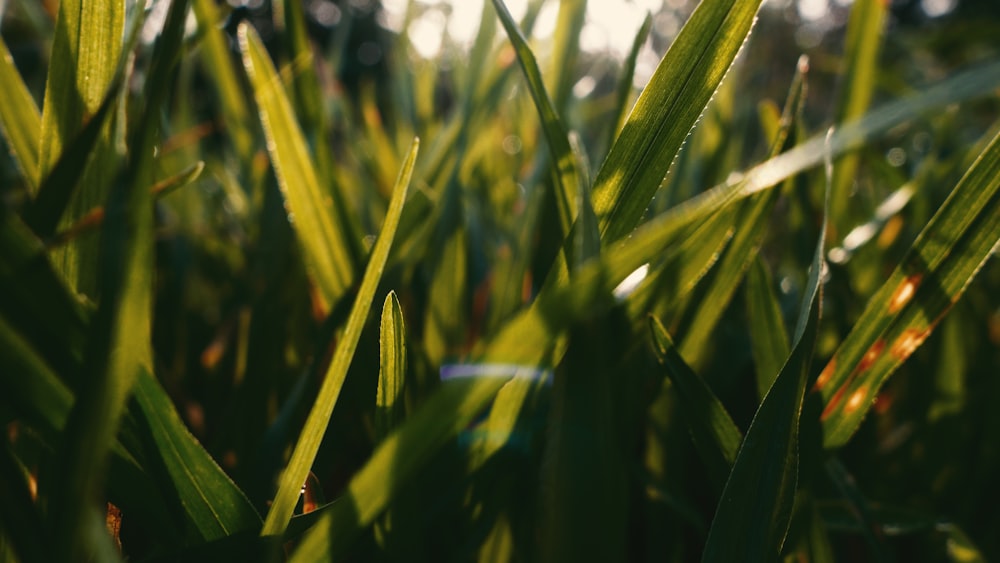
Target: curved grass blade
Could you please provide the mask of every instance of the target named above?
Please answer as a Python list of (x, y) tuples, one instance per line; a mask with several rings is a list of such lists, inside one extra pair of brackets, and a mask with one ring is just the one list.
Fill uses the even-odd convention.
[(682, 144), (726, 74), (751, 29), (760, 1), (707, 0), (700, 3), (673, 43), (635, 104), (621, 132), (597, 174), (593, 192), (595, 210), (601, 222), (602, 239), (607, 243), (619, 240), (634, 229), (663, 179)]
[(27, 563), (52, 561), (50, 543), (44, 534), (44, 528), (38, 505), (34, 501), (30, 492), (27, 473), (14, 452), (8, 439), (4, 437), (0, 442), (0, 532), (13, 546), (16, 557), (9, 560)]
[(559, 112), (564, 112), (571, 93), (574, 77), (573, 73), (577, 66), (580, 51), (579, 40), (581, 32), (585, 22), (587, 0), (572, 0), (560, 2), (555, 31), (553, 35), (552, 49), (549, 59), (549, 67), (546, 72), (547, 90), (552, 94), (553, 107)]
[(395, 292), (390, 291), (385, 300), (383, 307), (380, 328), (380, 370), (377, 390), (375, 423), (376, 441), (380, 443), (403, 419), (404, 415), (402, 397), (406, 371), (406, 354), (405, 331), (402, 312)]
[(22, 173), (28, 187), (29, 195), (36, 193), (39, 182), (38, 147), (41, 127), (41, 118), (38, 108), (15, 66), (11, 55), (2, 37), (0, 37), (0, 83), (4, 84), (4, 88), (0, 90), (0, 132), (4, 137)]
[(821, 280), (824, 267), (826, 218), (830, 195), (828, 182), (823, 222), (815, 251), (796, 329), (791, 353), (757, 411), (742, 443), (712, 522), (702, 560), (707, 562), (766, 561), (779, 559), (790, 521), (798, 479), (799, 459), (799, 424), (819, 321), (821, 304)]
[(713, 480), (721, 489), (725, 484), (737, 455), (743, 436), (724, 407), (701, 377), (694, 373), (678, 352), (667, 330), (655, 316), (649, 316), (649, 323), (655, 352), (681, 397), (680, 405), (693, 440)]
[(576, 198), (582, 181), (566, 130), (546, 89), (536, 60), (525, 38), (517, 26), (502, 0), (492, 0), (497, 12), (517, 55), (518, 60), (523, 71), (534, 103), (539, 115), (551, 156), (557, 167), (558, 188), (556, 192), (556, 200), (564, 239), (568, 237), (577, 212)]
[(824, 369), (816, 383), (826, 405), (823, 413), (824, 445), (828, 448), (839, 448), (849, 440), (872, 405), (879, 389), (887, 379), (926, 339), (959, 298), (1000, 241), (1000, 134), (996, 134), (981, 153), (918, 237), (899, 265), (875, 294), (853, 328)]
[(373, 249), (343, 335), (339, 342), (317, 398), (309, 414), (288, 464), (280, 476), (278, 491), (265, 520), (261, 535), (267, 536), (283, 534), (291, 517), (302, 486), (306, 479), (321, 442), (344, 382), (392, 244), (406, 197), (420, 142), (415, 138), (400, 171), (383, 225)]
[(241, 23), (237, 32), (244, 65), (253, 88), (261, 120), (267, 139), (268, 150), (290, 221), (294, 226), (307, 263), (311, 269), (324, 300), (328, 305), (338, 302), (352, 283), (355, 269), (343, 230), (334, 225), (333, 214), (309, 154), (305, 140), (278, 74), (256, 32), (247, 23)]

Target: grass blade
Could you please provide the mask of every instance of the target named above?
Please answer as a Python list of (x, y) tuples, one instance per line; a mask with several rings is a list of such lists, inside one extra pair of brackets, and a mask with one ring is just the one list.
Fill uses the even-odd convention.
[(772, 289), (771, 277), (763, 260), (759, 256), (752, 263), (747, 274), (746, 285), (747, 316), (750, 324), (751, 350), (754, 361), (758, 396), (763, 398), (773, 383), (789, 354), (789, 346), (786, 329), (779, 305)]
[(380, 369), (377, 390), (375, 428), (377, 442), (382, 441), (403, 420), (404, 414), (402, 399), (406, 370), (406, 354), (405, 331), (402, 312), (395, 292), (389, 292), (383, 305), (380, 329)]
[(27, 184), (29, 193), (33, 195), (37, 191), (39, 180), (38, 146), (41, 127), (41, 118), (38, 108), (15, 66), (5, 42), (0, 36), (0, 80), (5, 86), (0, 92), (0, 132), (6, 140)]
[(629, 53), (623, 62), (621, 73), (617, 83), (614, 108), (615, 108), (615, 118), (608, 130), (606, 147), (611, 147), (624, 125), (629, 114), (629, 103), (633, 85), (635, 70), (639, 54), (649, 36), (654, 18), (648, 13), (635, 37)]
[[(84, 372), (94, 375), (80, 391), (69, 417), (59, 455), (58, 477), (48, 498), (52, 511), (54, 537), (61, 538), (57, 555), (66, 558), (98, 556), (109, 551), (108, 536), (93, 533), (93, 527), (101, 522), (94, 503), (102, 490), (108, 458), (133, 384), (140, 372), (152, 364), (150, 313), (152, 309), (153, 277), (153, 201), (148, 186), (159, 113), (167, 92), (162, 88), (178, 59), (188, 4), (181, 0), (170, 6), (163, 33), (154, 50), (145, 93), (145, 103), (131, 148), (135, 156), (111, 196), (107, 223), (103, 234), (101, 303), (90, 329)], [(60, 4), (61, 14), (73, 7)]]
[[(796, 329), (791, 353), (757, 411), (741, 446), (712, 523), (702, 560), (707, 562), (761, 561), (778, 559), (788, 530), (797, 486), (799, 466), (799, 422), (819, 323), (821, 300), (821, 283), (824, 267), (826, 212), (824, 208), (824, 219), (815, 251)], [(828, 207), (830, 197), (828, 184), (826, 199)]]
[(713, 480), (722, 489), (735, 461), (743, 437), (741, 432), (732, 420), (725, 408), (702, 378), (695, 374), (681, 356), (666, 329), (656, 317), (650, 315), (649, 322), (655, 352), (681, 397), (680, 405), (693, 440)]
[(663, 58), (632, 110), (621, 132), (597, 174), (593, 192), (595, 210), (601, 222), (602, 239), (607, 243), (620, 239), (635, 228), (682, 144), (721, 82), (749, 33), (760, 1), (708, 0), (700, 3)]
[(536, 60), (526, 40), (504, 4), (503, 0), (492, 0), (497, 12), (517, 55), (518, 60), (524, 73), (531, 95), (540, 118), (552, 160), (556, 163), (557, 169), (558, 187), (556, 191), (556, 200), (564, 239), (568, 237), (577, 212), (576, 198), (582, 181), (566, 130), (546, 89)]
[(178, 415), (171, 400), (152, 374), (144, 371), (139, 375), (135, 388), (135, 395), (141, 410), (141, 415), (155, 448), (155, 454), (169, 478), (169, 485), (176, 493), (187, 516), (204, 541), (218, 539), (243, 531), (256, 532), (261, 523), (261, 519), (246, 496), (228, 477), (188, 430)]
[(386, 217), (378, 238), (373, 249), (343, 335), (338, 345), (316, 400), (309, 414), (288, 464), (280, 477), (278, 490), (273, 503), (267, 515), (262, 532), (264, 536), (283, 534), (293, 513), (294, 507), (317, 452), (345, 379), (366, 319), (397, 229), (415, 163), (419, 142), (415, 139), (400, 171)]
[(918, 237), (899, 265), (872, 298), (853, 329), (837, 350), (817, 380), (816, 387), (821, 391), (826, 406), (823, 413), (824, 445), (828, 448), (840, 447), (849, 440), (872, 405), (878, 391), (887, 379), (925, 340), (962, 294), (1000, 240), (1000, 134), (996, 134)]
[[(70, 0), (59, 4), (41, 119), (39, 163), (39, 182), (43, 181), (53, 170), (71, 141), (83, 127), (87, 117), (98, 111), (122, 59), (125, 16), (125, 3), (115, 0)], [(116, 173), (116, 149), (112, 141), (111, 126), (106, 126), (78, 185), (86, 186), (72, 197), (64, 220), (71, 224), (92, 208), (104, 204)], [(78, 292), (93, 296), (97, 286), (97, 270), (89, 266), (97, 263), (99, 250), (97, 239), (87, 238), (55, 252), (54, 262)]]
[(311, 269), (321, 293), (328, 306), (337, 302), (351, 285), (355, 268), (350, 258), (349, 246), (342, 229), (338, 229), (333, 220), (333, 214), (310, 157), (306, 142), (280, 79), (258, 35), (246, 22), (239, 25), (238, 36), (244, 65), (253, 88), (262, 124), (268, 141), (267, 146), (290, 219), (294, 226), (307, 263)]

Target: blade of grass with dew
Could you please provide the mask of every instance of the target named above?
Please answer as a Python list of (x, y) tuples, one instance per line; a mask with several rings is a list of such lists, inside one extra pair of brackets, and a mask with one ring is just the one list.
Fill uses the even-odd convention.
[(819, 322), (821, 303), (821, 282), (825, 265), (825, 233), (829, 206), (831, 165), (828, 160), (828, 174), (823, 219), (795, 332), (791, 353), (758, 409), (741, 445), (712, 522), (702, 559), (706, 562), (760, 561), (778, 559), (788, 530), (797, 487), (799, 467), (799, 424)]
[(648, 12), (642, 24), (635, 37), (628, 55), (623, 62), (620, 75), (615, 90), (614, 119), (608, 129), (605, 147), (609, 149), (613, 146), (615, 141), (624, 125), (629, 114), (629, 103), (635, 78), (635, 70), (639, 54), (648, 39), (652, 26), (653, 18)]
[(333, 217), (309, 154), (306, 143), (291, 106), (272, 63), (256, 32), (247, 23), (241, 23), (237, 32), (244, 65), (253, 88), (261, 120), (268, 142), (268, 149), (290, 220), (293, 224), (306, 261), (316, 279), (317, 285), (328, 306), (338, 301), (352, 284), (355, 267), (350, 258), (349, 244), (345, 239), (345, 233), (334, 224)]
[(771, 277), (763, 260), (758, 256), (751, 264), (747, 273), (745, 286), (751, 350), (755, 368), (755, 379), (759, 398), (763, 399), (789, 354), (789, 346), (786, 329), (778, 301), (772, 289)]
[(597, 174), (594, 185), (594, 207), (601, 222), (602, 239), (607, 243), (621, 239), (635, 228), (681, 146), (726, 74), (750, 31), (760, 4), (759, 0), (738, 2), (733, 0), (707, 0), (699, 4), (674, 41), (636, 102), (622, 130)]
[(656, 317), (649, 315), (649, 326), (651, 330), (654, 351), (681, 397), (680, 406), (693, 440), (712, 479), (721, 491), (724, 486), (734, 463), (743, 438), (742, 433), (704, 380), (695, 373), (682, 358), (666, 329)]
[(21, 171), (30, 195), (36, 193), (39, 183), (39, 170), (38, 153), (41, 118), (38, 108), (14, 64), (13, 59), (2, 37), (0, 37), (0, 80), (5, 86), (0, 92), (0, 133), (5, 139)]
[[(100, 516), (95, 502), (104, 486), (109, 455), (134, 382), (140, 371), (152, 363), (150, 314), (153, 294), (153, 200), (146, 186), (150, 183), (154, 144), (158, 133), (158, 116), (167, 93), (163, 86), (179, 57), (188, 2), (181, 0), (171, 5), (160, 37), (152, 54), (144, 105), (131, 147), (135, 155), (112, 191), (102, 244), (101, 263), (101, 303), (90, 327), (84, 369), (91, 376), (82, 388), (71, 411), (57, 456), (56, 479), (46, 497), (51, 508), (53, 537), (60, 539), (56, 555), (65, 558), (96, 556), (109, 550), (109, 538), (91, 531)], [(61, 16), (74, 7), (60, 4)]]
[[(43, 103), (39, 141), (39, 181), (43, 182), (56, 165), (64, 151), (83, 126), (88, 116), (96, 113), (123, 58), (123, 38), (125, 27), (125, 3), (115, 0), (68, 0), (59, 4)], [(111, 127), (109, 123), (102, 132), (79, 184), (86, 188), (75, 191), (64, 217), (67, 223), (75, 222), (81, 214), (96, 206), (104, 204), (117, 171), (117, 150), (112, 139)], [(57, 267), (67, 278), (77, 292), (93, 295), (97, 288), (97, 270), (92, 266), (98, 262), (98, 240), (88, 237), (54, 252), (53, 259)]]
[(568, 238), (571, 227), (576, 218), (577, 210), (576, 202), (582, 181), (568, 137), (566, 129), (559, 117), (546, 89), (535, 57), (502, 0), (493, 0), (497, 13), (514, 48), (540, 119), (552, 160), (556, 163), (557, 169), (558, 187), (555, 192), (558, 211), (564, 239)]
[(252, 161), (254, 146), (254, 135), (250, 127), (251, 115), (240, 83), (232, 62), (227, 38), (222, 30), (217, 27), (222, 18), (213, 0), (193, 0), (192, 8), (197, 20), (203, 43), (203, 63), (210, 71), (207, 76), (219, 95), (221, 112), (228, 134), (242, 162), (247, 163)]
[[(845, 123), (861, 117), (868, 109), (874, 92), (878, 73), (878, 60), (886, 18), (890, 7), (883, 0), (860, 0), (852, 5), (849, 16), (845, 40), (845, 53), (846, 65), (841, 80), (842, 92), (838, 99), (834, 118), (836, 123)], [(851, 185), (854, 181), (859, 163), (859, 155), (847, 154), (835, 166), (831, 210), (835, 237), (844, 236), (851, 219), (850, 208), (853, 189)]]
[(386, 298), (383, 306), (380, 327), (380, 368), (377, 389), (375, 425), (376, 442), (381, 442), (404, 418), (402, 395), (405, 383), (406, 367), (406, 350), (405, 331), (402, 311), (395, 292), (390, 291)]
[(898, 266), (871, 299), (855, 325), (822, 372), (815, 386), (821, 391), (826, 406), (823, 413), (824, 445), (828, 448), (837, 448), (847, 443), (874, 402), (877, 393), (887, 379), (926, 339), (968, 286), (1000, 240), (1000, 134), (996, 134), (984, 149), (918, 237)]
[(266, 536), (281, 535), (287, 527), (303, 484), (314, 460), (344, 382), (366, 319), (397, 229), (415, 163), (419, 142), (415, 139), (400, 171), (385, 220), (372, 252), (343, 334), (339, 342), (317, 398), (309, 414), (288, 464), (281, 475), (277, 493), (265, 520), (261, 535)]

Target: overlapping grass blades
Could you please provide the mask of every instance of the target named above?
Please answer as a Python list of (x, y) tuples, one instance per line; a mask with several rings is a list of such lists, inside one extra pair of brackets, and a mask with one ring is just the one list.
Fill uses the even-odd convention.
[(283, 535), (302, 487), (319, 447), (343, 385), (377, 288), (398, 226), (415, 164), (419, 142), (415, 139), (399, 173), (385, 220), (370, 257), (343, 334), (339, 341), (329, 368), (287, 466), (282, 473), (277, 493), (265, 520), (262, 536)]
[(829, 448), (839, 447), (847, 442), (871, 407), (879, 390), (886, 380), (926, 339), (957, 300), (1000, 241), (1000, 136), (996, 133), (919, 236), (901, 262), (869, 302), (854, 328), (825, 367), (816, 384), (826, 404), (823, 414), (824, 444)]
[(37, 107), (15, 66), (5, 42), (0, 36), (0, 80), (5, 86), (0, 95), (0, 129), (22, 171), (29, 193), (35, 193), (39, 183), (39, 171), (38, 152), (41, 117)]

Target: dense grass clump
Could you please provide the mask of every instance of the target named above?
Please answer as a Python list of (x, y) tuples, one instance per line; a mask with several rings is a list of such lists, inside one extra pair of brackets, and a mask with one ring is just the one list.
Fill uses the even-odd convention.
[[(545, 1), (533, 1), (518, 21), (500, 0), (487, 3), (472, 48), (431, 61), (417, 57), (405, 32), (364, 30), (362, 2), (343, 3), (340, 23), (326, 31), (293, 0), (230, 12), (211, 0), (79, 0), (0, 3), (0, 132), (9, 156), (0, 161), (0, 404), (5, 430), (0, 465), (0, 557), (17, 561), (101, 560), (710, 561), (977, 561), (1000, 554), (1000, 517), (988, 495), (999, 471), (1000, 271), (990, 258), (1000, 246), (1000, 68), (995, 15), (916, 25), (881, 0), (854, 0), (843, 27), (801, 54), (780, 6), (749, 0), (708, 0), (662, 13), (686, 23), (673, 32), (647, 18), (623, 62), (580, 49), (586, 1), (559, 1), (555, 32), (542, 40), (532, 33)], [(369, 58), (379, 40), (377, 73), (357, 73), (358, 33)], [(664, 53), (639, 90), (635, 70), (654, 47)], [(415, 1), (407, 18), (432, 8)]]

